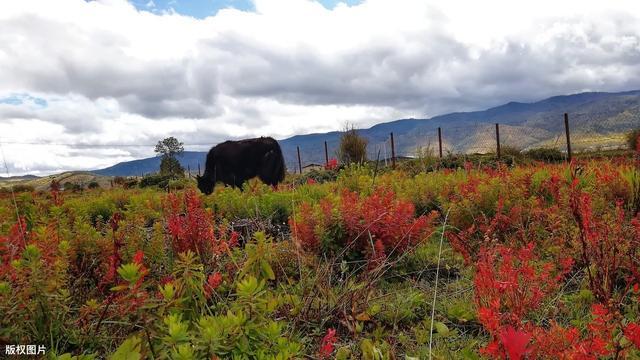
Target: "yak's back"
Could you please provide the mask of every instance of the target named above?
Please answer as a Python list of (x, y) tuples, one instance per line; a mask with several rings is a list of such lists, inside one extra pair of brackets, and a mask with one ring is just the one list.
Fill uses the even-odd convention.
[(271, 151), (275, 151), (281, 154), (279, 145), (275, 139), (268, 137), (260, 137), (262, 138), (247, 139), (234, 141), (230, 140), (220, 143), (211, 150), (216, 158), (220, 160), (249, 162), (255, 160)]

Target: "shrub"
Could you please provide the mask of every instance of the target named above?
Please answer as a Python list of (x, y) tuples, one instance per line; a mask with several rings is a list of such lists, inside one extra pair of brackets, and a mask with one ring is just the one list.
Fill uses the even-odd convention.
[(297, 214), (289, 220), (293, 235), (303, 249), (313, 252), (329, 250), (333, 247), (344, 248), (372, 261), (379, 261), (391, 256), (402, 254), (407, 248), (416, 244), (431, 234), (435, 220), (438, 216), (436, 212), (414, 218), (414, 207), (410, 202), (399, 200), (390, 189), (381, 187), (368, 196), (361, 196), (354, 192), (344, 190), (338, 199), (324, 198), (315, 206), (305, 202), (301, 205)]
[(34, 187), (31, 185), (22, 184), (19, 184), (12, 186), (13, 191), (17, 193), (24, 192), (31, 192), (35, 191)]
[(79, 183), (65, 182), (63, 185), (64, 190), (67, 191), (75, 192), (79, 192), (83, 190), (83, 186), (80, 184)]
[(189, 187), (192, 183), (191, 181), (185, 178), (181, 178), (183, 179), (170, 180), (167, 185), (168, 189), (173, 190), (181, 190)]
[(517, 157), (521, 156), (522, 150), (516, 146), (504, 145), (505, 146), (501, 146), (501, 155), (504, 156)]
[(123, 184), (122, 183), (123, 188), (127, 189), (132, 188), (137, 186), (139, 182), (135, 177), (128, 177), (130, 178), (126, 178)]
[(115, 178), (114, 176), (113, 183), (116, 185), (123, 185), (126, 180), (126, 178), (121, 176), (116, 176)]
[(172, 178), (171, 176), (156, 174), (148, 175), (143, 177), (140, 181), (138, 185), (141, 188), (150, 187), (167, 188)]
[(325, 170), (336, 170), (340, 167), (336, 158), (331, 158), (325, 166)]
[[(640, 216), (629, 221), (622, 206), (622, 201), (618, 201), (614, 209), (606, 209), (600, 213), (595, 213), (592, 195), (584, 192), (580, 189), (577, 177), (571, 184), (570, 193), (570, 205), (572, 213), (579, 231), (577, 238), (574, 242), (579, 251), (575, 256), (586, 270), (588, 276), (589, 288), (600, 303), (621, 304), (629, 291), (632, 283), (640, 283), (640, 260), (638, 260), (638, 241), (640, 241)], [(616, 288), (625, 283), (625, 291), (621, 292)]]
[(172, 193), (167, 196), (165, 207), (165, 218), (169, 232), (172, 239), (172, 247), (175, 253), (182, 253), (187, 251), (191, 251), (200, 255), (202, 259), (211, 259), (215, 260), (215, 256), (227, 253), (231, 247), (237, 245), (237, 233), (233, 232), (227, 233), (224, 228), (216, 227), (214, 223), (213, 214), (204, 207), (195, 190), (189, 189), (184, 194), (182, 198)]
[(100, 188), (100, 186), (98, 182), (96, 181), (91, 181), (87, 186), (88, 189), (96, 189)]
[(347, 127), (340, 140), (339, 150), (338, 151), (341, 162), (345, 164), (356, 163), (363, 164), (367, 159), (366, 152), (368, 140), (367, 139), (359, 135), (354, 127), (349, 128)]
[(108, 199), (100, 198), (87, 203), (86, 204), (85, 212), (91, 224), (95, 226), (100, 222), (106, 222), (110, 219), (112, 215), (116, 210), (115, 204)]
[(627, 134), (627, 142), (629, 149), (636, 151), (640, 153), (640, 129), (636, 129), (631, 131)]
[(318, 170), (315, 169), (303, 174), (296, 179), (295, 183), (299, 185), (311, 183), (319, 183), (332, 182), (336, 180), (338, 176), (338, 171), (334, 169), (332, 170)]
[(522, 154), (527, 158), (535, 160), (547, 162), (551, 163), (555, 163), (564, 161), (565, 156), (560, 150), (552, 148), (538, 148), (534, 149), (528, 150)]

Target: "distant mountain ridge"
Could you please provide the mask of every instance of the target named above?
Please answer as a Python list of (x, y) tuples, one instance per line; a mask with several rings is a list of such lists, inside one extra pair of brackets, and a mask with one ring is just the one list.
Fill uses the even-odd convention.
[[(534, 103), (511, 102), (482, 111), (458, 112), (436, 116), (429, 119), (403, 119), (377, 124), (367, 129), (362, 129), (358, 132), (369, 140), (369, 158), (375, 158), (381, 151), (381, 159), (391, 155), (388, 140), (390, 132), (394, 132), (396, 155), (413, 155), (417, 148), (427, 146), (433, 149), (437, 146), (437, 128), (442, 127), (444, 150), (456, 153), (482, 152), (491, 151), (495, 143), (495, 123), (500, 123), (502, 144), (524, 149), (545, 146), (563, 146), (564, 127), (563, 113), (569, 113), (572, 137), (577, 149), (601, 146), (620, 146), (623, 133), (640, 127), (640, 90), (613, 93), (591, 92), (551, 97)], [(298, 135), (279, 141), (289, 170), (297, 169), (297, 154), (296, 147), (300, 147), (303, 164), (314, 163), (324, 163), (324, 141), (328, 141), (329, 157), (335, 157), (339, 142), (340, 131)], [(135, 176), (159, 170), (160, 157), (154, 157), (121, 163), (94, 172), (101, 175), (122, 176)], [(189, 166), (194, 173), (199, 163), (203, 170), (206, 153), (186, 151), (179, 160), (185, 168)]]
[[(99, 175), (108, 176), (141, 176), (152, 173), (158, 172), (160, 167), (161, 157), (157, 156), (155, 157), (135, 160), (119, 163), (109, 167), (97, 170), (93, 170), (92, 172)], [(207, 153), (204, 152), (185, 151), (177, 158), (185, 169), (189, 168), (193, 173), (197, 172), (199, 163), (204, 172), (204, 160)]]
[(13, 176), (0, 176), (0, 180), (7, 180), (5, 181), (14, 180), (23, 180), (34, 179), (38, 178), (38, 176), (27, 174), (29, 175)]

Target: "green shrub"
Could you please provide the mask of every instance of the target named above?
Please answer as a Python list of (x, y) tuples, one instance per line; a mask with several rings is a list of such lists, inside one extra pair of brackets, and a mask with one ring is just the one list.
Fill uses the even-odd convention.
[(171, 180), (170, 180), (167, 185), (170, 190), (181, 190), (187, 188), (193, 184), (193, 182), (188, 179), (184, 178), (181, 179)]
[(523, 153), (525, 157), (534, 160), (542, 161), (546, 162), (553, 163), (561, 162), (565, 160), (565, 156), (560, 150), (552, 148), (538, 148), (534, 149), (528, 150)]
[(86, 204), (85, 213), (92, 225), (96, 226), (99, 221), (105, 222), (109, 220), (116, 209), (115, 205), (110, 199), (100, 198)]
[(310, 183), (320, 183), (331, 182), (336, 180), (338, 176), (338, 170), (318, 170), (314, 169), (303, 174), (295, 179), (294, 183), (300, 185)]
[(171, 176), (155, 174), (151, 174), (153, 175), (148, 175), (143, 177), (137, 185), (141, 188), (150, 187), (167, 188), (172, 178)]
[(95, 189), (100, 188), (100, 186), (98, 182), (96, 181), (91, 181), (87, 186), (88, 189)]
[(24, 192), (32, 192), (35, 190), (33, 186), (29, 185), (21, 184), (19, 184), (17, 185), (12, 186), (13, 192), (19, 193)]
[(132, 177), (130, 177), (125, 180), (123, 184), (123, 188), (127, 189), (132, 188), (137, 186), (139, 182), (136, 178)]
[(508, 156), (517, 157), (521, 155), (522, 151), (520, 148), (514, 146), (508, 145), (504, 146), (501, 146), (501, 156)]
[(83, 190), (83, 186), (81, 184), (69, 182), (65, 182), (63, 185), (64, 190), (67, 191), (78, 192)]

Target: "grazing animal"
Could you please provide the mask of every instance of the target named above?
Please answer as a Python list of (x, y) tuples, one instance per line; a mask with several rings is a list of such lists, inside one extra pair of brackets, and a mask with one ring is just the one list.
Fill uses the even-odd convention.
[(282, 181), (285, 176), (285, 164), (281, 149), (276, 140), (270, 137), (260, 137), (260, 138), (231, 141), (226, 141), (215, 146), (208, 152), (205, 169), (203, 176), (196, 176), (199, 190), (207, 195), (212, 193), (216, 182), (221, 182), (227, 185), (241, 188), (244, 182), (256, 176), (266, 184), (274, 186)]

